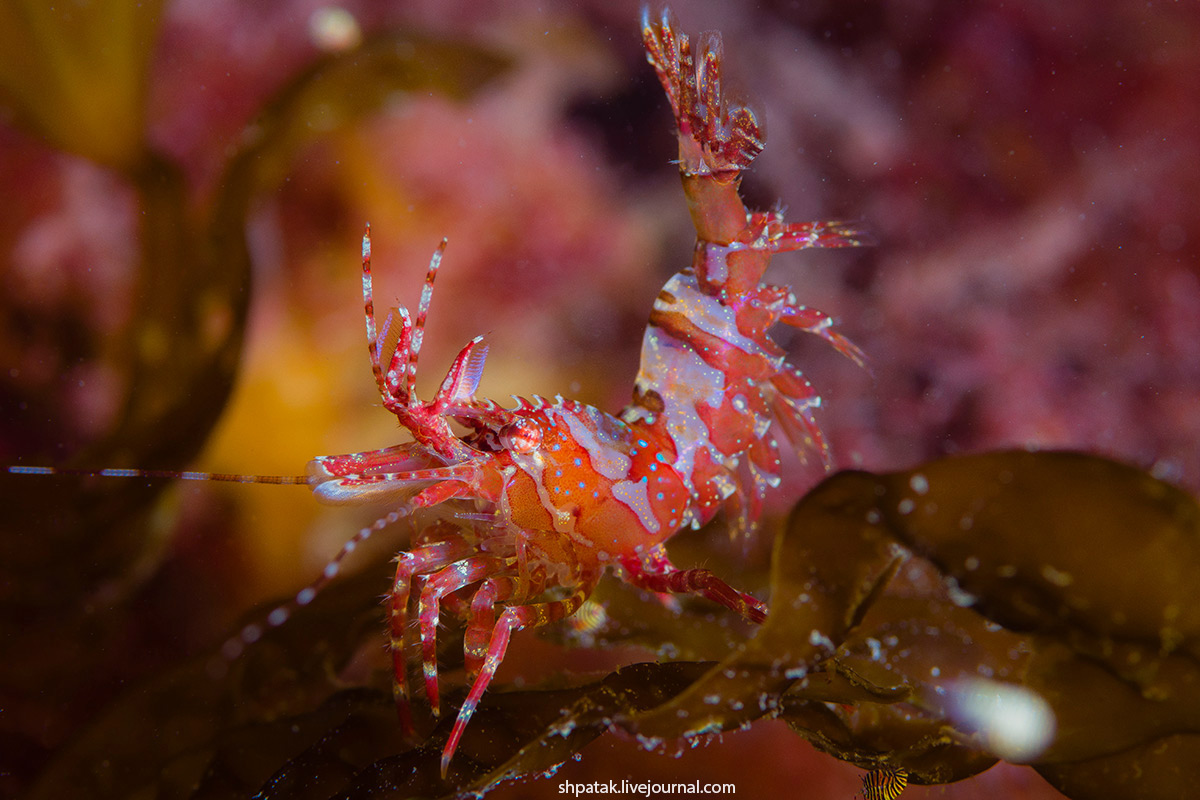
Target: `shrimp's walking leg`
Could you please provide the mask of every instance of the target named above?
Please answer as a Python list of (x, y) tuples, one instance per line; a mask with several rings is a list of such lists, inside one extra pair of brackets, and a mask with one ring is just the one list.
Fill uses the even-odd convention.
[(642, 556), (622, 559), (621, 564), (626, 574), (626, 580), (635, 586), (657, 592), (681, 594), (699, 594), (738, 613), (754, 623), (761, 623), (766, 619), (767, 606), (752, 596), (734, 589), (707, 569), (680, 570), (670, 563), (664, 548), (660, 545)]
[(435, 716), (440, 714), (440, 697), (437, 668), (437, 645), (436, 641), (440, 604), (445, 596), (514, 565), (515, 559), (506, 559), (488, 556), (476, 556), (462, 559), (442, 568), (428, 579), (421, 591), (418, 614), (426, 695)]
[[(557, 601), (508, 607), (500, 615), (487, 636), (486, 655), (459, 712), (441, 758), (441, 775), (445, 777), (450, 762), (465, 729), (504, 656), (512, 633), (525, 628), (542, 626), (569, 616), (579, 609), (593, 590), (598, 575), (584, 576), (584, 582), (569, 596)], [(472, 618), (468, 632), (474, 642), (479, 643), (482, 631), (476, 626), (494, 617), (494, 606), (488, 601), (512, 595), (518, 581), (510, 576), (486, 580), (478, 592), (484, 596), (483, 602), (472, 602), (473, 612), (479, 611), (481, 616)]]
[(394, 675), (393, 690), (398, 716), (404, 735), (412, 734), (413, 729), (408, 693), (405, 644), (408, 630), (408, 607), (412, 584), (414, 577), (434, 571), (474, 551), (471, 542), (464, 538), (454, 538), (429, 544), (409, 552), (402, 552), (397, 558), (397, 567), (393, 586), (388, 598), (390, 643), (392, 654)]
[(470, 614), (470, 621), (464, 635), (464, 664), (468, 681), (473, 682), (483, 669), (495, 623), (495, 607), (497, 603), (507, 600), (516, 592), (517, 578), (510, 576), (496, 576), (483, 583), (472, 599)]

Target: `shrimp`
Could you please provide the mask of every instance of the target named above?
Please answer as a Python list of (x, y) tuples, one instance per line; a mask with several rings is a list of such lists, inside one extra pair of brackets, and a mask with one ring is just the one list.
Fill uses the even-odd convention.
[[(704, 525), (725, 509), (738, 532), (750, 529), (760, 516), (764, 499), (781, 484), (778, 430), (799, 450), (815, 450), (828, 468), (830, 451), (814, 417), (821, 398), (767, 333), (780, 322), (820, 337), (861, 366), (864, 354), (833, 327), (830, 316), (800, 304), (790, 288), (761, 282), (773, 253), (811, 248), (861, 245), (862, 235), (849, 225), (836, 222), (787, 223), (779, 212), (749, 212), (739, 196), (740, 177), (763, 148), (763, 132), (754, 111), (729, 101), (722, 92), (722, 47), (719, 33), (704, 34), (694, 46), (667, 12), (655, 21), (644, 11), (641, 28), (647, 53), (669, 99), (677, 127), (682, 186), (698, 237), (690, 264), (668, 280), (652, 306), (630, 405), (615, 415), (563, 397), (517, 398), (512, 409), (475, 396), (489, 348), (481, 336), (465, 344), (430, 401), (416, 397), (415, 384), (426, 319), (446, 244), (444, 239), (431, 260), (415, 316), (402, 306), (393, 307), (379, 323), (374, 309), (370, 225), (362, 239), (362, 286), (369, 360), (384, 405), (413, 440), (374, 451), (317, 457), (303, 476), (251, 476), (169, 473), (177, 478), (307, 484), (320, 501), (335, 504), (389, 503), (392, 510), (350, 538), (319, 578), (265, 618), (268, 626), (279, 626), (338, 574), (342, 560), (370, 535), (421, 509), (443, 509), (442, 518), (419, 529), (408, 551), (400, 552), (386, 601), (397, 711), (406, 733), (412, 730), (406, 653), (418, 649), (426, 697), (435, 716), (441, 711), (436, 636), (443, 609), (465, 619), (464, 650), (468, 689), (440, 758), (443, 776), (516, 631), (545, 625), (576, 613), (608, 571), (636, 587), (656, 592), (698, 594), (760, 624), (768, 613), (763, 601), (733, 588), (708, 569), (679, 569), (670, 562), (664, 544), (679, 531)], [(261, 635), (262, 625), (249, 625), (225, 645), (230, 658)], [(135, 470), (108, 470), (126, 476), (168, 474)], [(23, 467), (10, 472), (53, 473), (51, 468)]]
[[(470, 688), (442, 754), (443, 773), (516, 630), (544, 625), (576, 612), (608, 569), (635, 586), (658, 592), (699, 594), (757, 623), (767, 616), (763, 602), (730, 586), (707, 569), (677, 569), (663, 546), (674, 533), (707, 524), (723, 507), (733, 512), (744, 530), (758, 519), (764, 497), (782, 480), (776, 426), (799, 447), (816, 449), (827, 465), (830, 451), (813, 417), (820, 397), (766, 333), (778, 321), (822, 337), (859, 365), (865, 362), (861, 351), (833, 328), (830, 316), (800, 304), (789, 288), (761, 283), (772, 254), (789, 250), (860, 245), (859, 233), (839, 222), (786, 223), (778, 212), (748, 212), (737, 193), (740, 176), (762, 149), (762, 132), (753, 111), (728, 102), (721, 92), (721, 39), (713, 33), (702, 38), (695, 50), (668, 14), (654, 23), (646, 13), (642, 25), (647, 54), (671, 102), (678, 129), (681, 179), (698, 237), (691, 265), (670, 279), (653, 302), (631, 404), (616, 416), (573, 400), (532, 397), (509, 409), (475, 397), (487, 350), (480, 337), (468, 343), (457, 356), (433, 400), (423, 403), (413, 394), (418, 357), (441, 248), (431, 263), (415, 321), (404, 308), (395, 308), (377, 328), (372, 304), (369, 229), (363, 241), (363, 281), (369, 355), (382, 400), (416, 441), (378, 452), (318, 458), (309, 467), (317, 496), (328, 502), (356, 502), (395, 495), (411, 510), (455, 500), (471, 500), (491, 518), (425, 530), (414, 549), (400, 555), (388, 603), (397, 703), (408, 726), (405, 654), (411, 610), (416, 612), (426, 695), (435, 713), (439, 705), (436, 640), (440, 606), (454, 597), (466, 619), (465, 660)], [(450, 421), (468, 428), (467, 435), (455, 436)], [(468, 589), (469, 604), (454, 596)]]

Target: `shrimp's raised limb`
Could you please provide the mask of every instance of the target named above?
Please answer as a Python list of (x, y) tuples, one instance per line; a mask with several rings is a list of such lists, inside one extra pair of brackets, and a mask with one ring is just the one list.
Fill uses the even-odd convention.
[[(462, 348), (431, 401), (415, 395), (415, 378), (433, 286), (446, 244), (444, 239), (432, 258), (415, 318), (403, 307), (392, 308), (379, 325), (373, 303), (370, 227), (363, 236), (362, 283), (369, 357), (382, 402), (414, 440), (380, 450), (315, 458), (306, 477), (208, 476), (204, 473), (163, 473), (179, 477), (309, 484), (320, 501), (341, 504), (387, 501), (393, 510), (353, 536), (313, 584), (266, 617), (266, 625), (280, 625), (338, 573), (341, 560), (374, 532), (421, 508), (445, 507), (443, 518), (418, 530), (411, 549), (399, 555), (387, 603), (400, 724), (411, 731), (406, 659), (410, 644), (418, 646), (426, 696), (435, 715), (440, 707), (436, 639), (440, 613), (446, 610), (465, 619), (465, 664), (470, 687), (442, 751), (441, 770), (446, 772), (468, 722), (504, 656), (512, 633), (568, 617), (582, 606), (606, 570), (647, 591), (699, 594), (757, 623), (766, 619), (767, 607), (705, 569), (680, 570), (670, 562), (663, 543), (683, 528), (699, 528), (724, 508), (740, 532), (758, 520), (764, 498), (781, 484), (778, 432), (800, 450), (815, 450), (828, 468), (830, 452), (813, 416), (821, 401), (812, 386), (767, 334), (778, 321), (818, 336), (861, 366), (864, 354), (834, 328), (830, 316), (800, 304), (790, 288), (761, 282), (772, 254), (789, 250), (861, 245), (863, 236), (850, 225), (836, 222), (786, 222), (778, 212), (749, 212), (739, 196), (740, 177), (764, 146), (762, 128), (753, 110), (728, 100), (722, 90), (722, 48), (719, 34), (707, 33), (693, 44), (666, 12), (656, 20), (643, 13), (642, 32), (647, 54), (669, 98), (677, 126), (681, 180), (697, 236), (691, 263), (668, 281), (653, 302), (631, 404), (615, 416), (571, 399), (531, 397), (508, 408), (475, 396), (488, 349), (480, 336)], [(252, 624), (225, 646), (229, 658), (260, 636), (263, 627)], [(11, 472), (55, 472), (51, 469), (25, 467)]]

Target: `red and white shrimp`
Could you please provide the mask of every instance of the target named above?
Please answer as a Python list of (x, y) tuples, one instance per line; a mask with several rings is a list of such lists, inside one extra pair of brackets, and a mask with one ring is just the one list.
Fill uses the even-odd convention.
[[(678, 570), (669, 560), (663, 544), (681, 529), (700, 527), (725, 508), (743, 529), (757, 521), (764, 497), (780, 484), (779, 430), (797, 447), (815, 449), (828, 465), (828, 449), (813, 417), (820, 398), (767, 332), (778, 321), (817, 335), (861, 365), (863, 354), (832, 327), (831, 317), (799, 304), (789, 287), (761, 283), (772, 254), (788, 250), (860, 245), (858, 233), (840, 222), (786, 223), (778, 212), (749, 212), (738, 195), (740, 176), (764, 146), (761, 128), (752, 110), (727, 101), (721, 86), (722, 54), (719, 34), (705, 34), (694, 46), (667, 14), (654, 21), (645, 13), (642, 28), (647, 54), (669, 98), (677, 123), (682, 183), (698, 236), (691, 263), (663, 286), (651, 311), (631, 404), (615, 416), (571, 399), (532, 397), (509, 408), (474, 396), (488, 349), (480, 336), (461, 349), (432, 401), (417, 399), (414, 388), (426, 317), (445, 240), (432, 258), (415, 318), (403, 307), (393, 308), (378, 325), (373, 305), (370, 228), (363, 237), (362, 282), (369, 356), (382, 401), (414, 440), (375, 451), (315, 458), (304, 479), (179, 473), (175, 477), (307, 483), (321, 501), (339, 504), (389, 502), (393, 510), (354, 536), (314, 583), (267, 617), (266, 624), (279, 625), (338, 573), (340, 561), (368, 536), (416, 510), (466, 500), (475, 510), (453, 514), (419, 531), (409, 551), (400, 553), (387, 602), (397, 704), (403, 726), (410, 728), (405, 642), (419, 646), (426, 695), (435, 715), (440, 708), (436, 640), (440, 612), (444, 609), (465, 619), (464, 650), (470, 692), (459, 710), (440, 762), (443, 774), (514, 633), (573, 615), (609, 569), (625, 581), (654, 592), (699, 594), (756, 622), (765, 620), (766, 605), (704, 569)], [(230, 656), (262, 634), (253, 624), (226, 646)], [(146, 475), (134, 469), (108, 474)]]
[[(695, 50), (669, 18), (642, 20), (646, 49), (671, 102), (678, 126), (682, 181), (698, 236), (692, 264), (668, 280), (655, 302), (643, 343), (633, 402), (616, 417), (574, 400), (533, 398), (508, 409), (474, 396), (487, 348), (478, 337), (461, 350), (432, 402), (417, 400), (413, 390), (423, 327), (442, 250), (435, 254), (415, 320), (402, 308), (394, 309), (377, 330), (372, 304), (369, 231), (364, 239), (363, 282), (370, 358), (383, 401), (416, 441), (373, 453), (320, 457), (309, 468), (317, 495), (329, 502), (357, 502), (393, 494), (411, 510), (455, 499), (472, 500), (491, 518), (426, 530), (414, 549), (400, 555), (389, 601), (397, 696), (403, 714), (407, 704), (404, 655), (411, 605), (416, 607), (427, 698), (436, 711), (439, 699), (435, 641), (440, 605), (453, 597), (467, 619), (464, 648), (470, 689), (443, 752), (444, 771), (515, 630), (545, 624), (576, 612), (608, 568), (633, 585), (659, 592), (698, 593), (760, 623), (766, 607), (704, 569), (680, 570), (671, 565), (663, 545), (675, 532), (708, 523), (722, 507), (732, 507), (745, 525), (756, 520), (765, 494), (781, 480), (775, 422), (796, 445), (813, 446), (827, 459), (827, 447), (812, 416), (820, 401), (809, 383), (766, 334), (779, 321), (823, 337), (861, 365), (862, 353), (833, 329), (829, 316), (799, 304), (789, 289), (760, 282), (773, 252), (859, 244), (852, 230), (836, 223), (785, 223), (778, 213), (749, 213), (738, 194), (739, 177), (762, 148), (762, 132), (752, 111), (727, 102), (721, 91), (720, 36), (706, 35)], [(455, 436), (450, 420), (469, 428), (467, 435)], [(468, 588), (469, 605), (454, 594)]]

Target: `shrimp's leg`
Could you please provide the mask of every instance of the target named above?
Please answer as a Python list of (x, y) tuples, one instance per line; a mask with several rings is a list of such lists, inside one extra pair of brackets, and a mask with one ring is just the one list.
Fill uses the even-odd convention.
[[(584, 582), (568, 597), (555, 601), (508, 607), (500, 615), (487, 636), (486, 655), (466, 699), (460, 709), (441, 758), (441, 775), (445, 777), (450, 762), (466, 727), (504, 656), (512, 633), (525, 628), (543, 626), (569, 616), (579, 609), (593, 590), (598, 576), (584, 576)], [(519, 579), (502, 577), (485, 581), (479, 592), (484, 594), (485, 600), (512, 595)], [(478, 642), (480, 631), (475, 627), (478, 622), (490, 619), (490, 614), (484, 613), (481, 618), (472, 620), (470, 630), (474, 639)], [(483, 603), (473, 603), (473, 607), (482, 610)]]
[(473, 682), (483, 668), (495, 622), (495, 608), (497, 604), (507, 602), (520, 592), (523, 597), (535, 596), (545, 589), (545, 573), (536, 572), (522, 579), (512, 575), (495, 575), (481, 585), (471, 600), (468, 625), (464, 637), (464, 664), (468, 681)]
[(780, 422), (789, 441), (798, 446), (802, 454), (806, 448), (818, 451), (827, 470), (832, 469), (833, 464), (829, 446), (816, 421), (814, 412), (820, 405), (820, 398), (815, 389), (797, 368), (787, 363), (771, 380), (777, 391), (771, 399), (773, 417)]
[(747, 228), (757, 236), (765, 236), (765, 248), (773, 253), (793, 251), (812, 248), (831, 248), (868, 246), (874, 243), (873, 237), (853, 223), (838, 221), (810, 221), (789, 223), (784, 222), (779, 211), (752, 212)]
[(402, 552), (397, 558), (397, 566), (393, 586), (388, 598), (390, 645), (392, 652), (394, 677), (393, 690), (397, 712), (404, 735), (411, 734), (413, 730), (407, 682), (406, 653), (406, 641), (408, 629), (408, 608), (413, 580), (421, 574), (426, 574), (467, 555), (474, 550), (472, 543), (464, 537), (456, 537), (426, 545), (410, 552)]
[(866, 367), (867, 358), (861, 349), (842, 334), (834, 329), (834, 321), (831, 316), (819, 310), (800, 304), (791, 289), (785, 286), (761, 285), (754, 289), (751, 297), (761, 308), (769, 310), (771, 322), (779, 321), (804, 332), (823, 338), (843, 355), (855, 362), (860, 367)]
[(439, 716), (440, 700), (437, 666), (437, 632), (440, 605), (444, 596), (510, 567), (515, 563), (515, 559), (505, 559), (489, 556), (476, 556), (461, 559), (440, 569), (427, 580), (420, 594), (418, 614), (426, 695), (435, 716)]
[(470, 613), (470, 620), (464, 635), (464, 664), (468, 681), (474, 682), (484, 666), (495, 622), (495, 604), (508, 600), (517, 590), (517, 578), (510, 576), (496, 576), (483, 583), (472, 599)]
[(781, 307), (781, 321), (804, 332), (816, 335), (826, 340), (840, 353), (856, 363), (860, 367), (866, 368), (867, 360), (865, 353), (845, 336), (833, 328), (834, 321), (832, 317), (821, 311), (797, 303), (794, 297), (788, 297), (790, 301)]
[(767, 607), (763, 602), (750, 595), (739, 591), (730, 586), (709, 570), (700, 568), (681, 570), (671, 564), (663, 547), (659, 545), (640, 557), (628, 557), (621, 560), (625, 580), (635, 586), (657, 592), (684, 594), (698, 594), (736, 612), (755, 623), (761, 623), (766, 619)]

